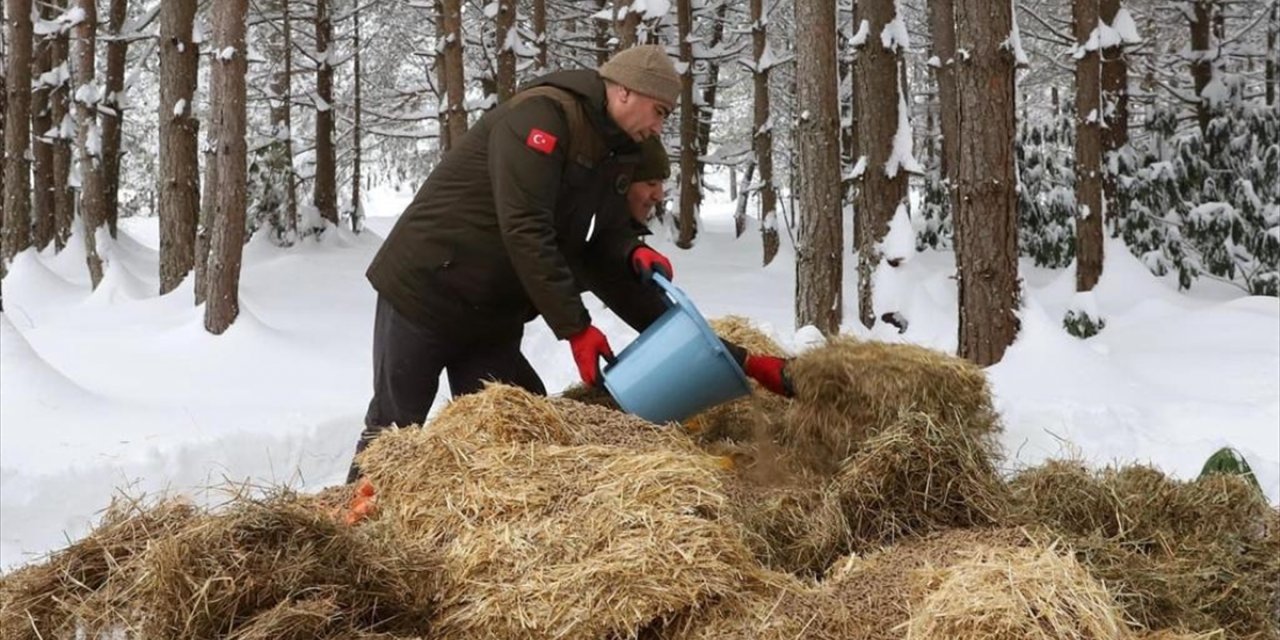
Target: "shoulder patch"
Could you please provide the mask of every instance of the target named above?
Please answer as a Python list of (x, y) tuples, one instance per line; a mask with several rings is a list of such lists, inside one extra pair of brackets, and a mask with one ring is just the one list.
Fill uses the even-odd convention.
[(537, 128), (532, 128), (530, 131), (526, 140), (526, 145), (531, 148), (545, 154), (551, 154), (554, 150), (558, 140), (556, 136)]

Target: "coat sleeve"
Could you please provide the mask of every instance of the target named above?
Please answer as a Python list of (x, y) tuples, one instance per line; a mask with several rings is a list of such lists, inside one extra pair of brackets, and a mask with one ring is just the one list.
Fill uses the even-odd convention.
[(499, 229), (508, 255), (525, 292), (558, 338), (565, 339), (588, 326), (591, 320), (578, 292), (568, 262), (557, 246), (554, 215), (568, 154), (569, 132), (565, 116), (551, 99), (531, 98), (515, 106), (494, 128), (489, 139), (488, 162)]

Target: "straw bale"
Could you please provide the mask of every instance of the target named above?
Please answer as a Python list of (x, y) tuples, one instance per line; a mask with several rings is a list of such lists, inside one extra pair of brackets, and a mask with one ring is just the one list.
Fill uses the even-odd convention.
[(1212, 474), (1191, 482), (1177, 482), (1152, 467), (1139, 465), (1090, 471), (1077, 461), (1057, 461), (1021, 472), (1011, 481), (1013, 522), (1044, 524), (1065, 537), (1077, 551), (1078, 559), (1097, 577), (1116, 587), (1116, 596), (1130, 617), (1147, 629), (1173, 628), (1201, 632), (1223, 629), (1226, 637), (1280, 637), (1276, 604), (1280, 585), (1280, 545), (1272, 534), (1279, 517), (1243, 476)]
[(870, 439), (844, 465), (832, 483), (849, 526), (854, 551), (891, 543), (902, 537), (915, 536), (942, 529), (991, 525), (1004, 520), (1008, 501), (1008, 492), (995, 467), (999, 449), (988, 433), (980, 433), (935, 420), (928, 413), (902, 413), (897, 422)]
[(443, 544), (444, 576), (441, 607), (433, 638), (572, 638), (629, 637), (648, 624), (737, 590), (743, 570), (754, 564), (732, 524), (720, 516), (724, 501), (719, 460), (705, 453), (592, 445), (567, 446), (535, 443), (487, 444), (456, 440), (431, 428), (390, 433), (373, 442), (361, 464), (379, 490), (382, 519), (392, 519), (412, 535)]
[[(0, 585), (0, 637), (10, 640), (62, 637), (73, 633), (76, 626), (87, 622), (79, 619), (76, 604), (102, 588), (118, 568), (146, 549), (152, 540), (170, 534), (189, 523), (196, 516), (196, 509), (185, 500), (168, 499), (147, 505), (142, 499), (120, 497), (113, 500), (96, 527), (82, 539), (53, 554), (44, 561), (28, 565), (9, 574)], [(99, 615), (90, 611), (90, 625)]]
[(331, 595), (314, 597), (304, 600), (286, 600), (254, 616), (227, 636), (227, 640), (310, 640), (323, 636), (341, 615), (336, 598)]
[(930, 592), (912, 614), (905, 631), (907, 640), (982, 638), (994, 640), (1109, 640), (1128, 637), (1128, 631), (1120, 611), (1109, 592), (1068, 554), (1059, 553), (1054, 547), (994, 547), (978, 550), (969, 557), (948, 567), (934, 570), (929, 578)]
[(786, 357), (791, 355), (768, 335), (756, 327), (750, 319), (735, 315), (730, 315), (709, 320), (709, 324), (715, 333), (721, 338), (744, 348), (749, 354), (766, 355), (778, 357)]
[(1220, 630), (1203, 633), (1197, 632), (1191, 632), (1169, 629), (1164, 629), (1160, 630), (1139, 630), (1134, 633), (1135, 640), (1222, 640), (1225, 634)]
[(604, 386), (591, 386), (575, 382), (563, 390), (560, 397), (585, 404), (599, 406), (618, 411), (622, 410), (617, 402)]
[(818, 467), (834, 473), (842, 460), (857, 452), (866, 439), (896, 422), (904, 409), (923, 413), (939, 424), (961, 427), (981, 436), (1001, 430), (983, 369), (970, 362), (938, 351), (913, 345), (864, 342), (846, 337), (835, 337), (825, 345), (800, 354), (788, 368), (797, 394), (784, 420), (782, 434), (785, 441), (803, 450)]

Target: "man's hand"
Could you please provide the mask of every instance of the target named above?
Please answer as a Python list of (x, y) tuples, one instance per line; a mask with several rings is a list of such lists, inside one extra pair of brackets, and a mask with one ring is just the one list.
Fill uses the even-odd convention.
[(599, 359), (603, 357), (609, 360), (613, 359), (614, 355), (604, 334), (591, 324), (587, 327), (569, 338), (570, 346), (582, 380), (586, 384), (593, 387), (598, 385), (600, 376)]
[(747, 355), (744, 364), (745, 373), (773, 393), (788, 397), (794, 397), (794, 390), (786, 370), (789, 360), (777, 357), (764, 355)]
[(642, 281), (647, 282), (651, 280), (653, 273), (657, 272), (662, 274), (668, 281), (673, 280), (674, 273), (670, 261), (660, 253), (646, 245), (640, 245), (632, 251), (630, 258), (633, 270), (641, 277)]

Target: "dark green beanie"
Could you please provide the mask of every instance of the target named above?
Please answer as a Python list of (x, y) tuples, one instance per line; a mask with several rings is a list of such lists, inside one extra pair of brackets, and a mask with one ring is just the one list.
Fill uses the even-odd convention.
[(640, 143), (640, 159), (633, 172), (632, 182), (644, 182), (654, 180), (666, 180), (670, 178), (671, 172), (668, 155), (659, 136), (651, 136)]

